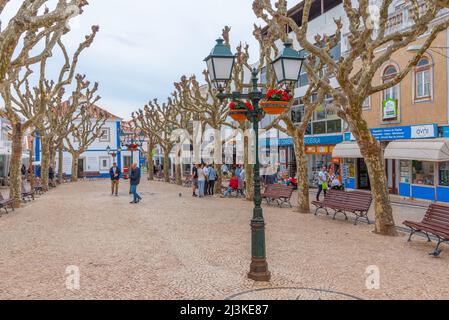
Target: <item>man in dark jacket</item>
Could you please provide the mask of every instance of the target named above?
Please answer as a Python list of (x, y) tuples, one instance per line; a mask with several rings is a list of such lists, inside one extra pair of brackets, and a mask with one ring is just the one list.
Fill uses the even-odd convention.
[(119, 183), (121, 172), (120, 168), (118, 167), (116, 163), (113, 163), (113, 165), (110, 169), (109, 173), (111, 178), (111, 195), (119, 196), (118, 195), (118, 191)]
[(131, 167), (130, 181), (131, 187), (131, 191), (133, 195), (133, 201), (129, 203), (138, 203), (142, 199), (140, 195), (137, 192), (137, 187), (140, 183), (141, 174), (140, 169), (141, 168), (138, 168), (136, 163), (133, 163)]

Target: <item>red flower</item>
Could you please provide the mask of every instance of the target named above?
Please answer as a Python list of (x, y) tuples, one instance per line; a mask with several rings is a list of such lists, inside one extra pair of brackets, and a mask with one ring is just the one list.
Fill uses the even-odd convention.
[(254, 110), (254, 108), (250, 102), (246, 102), (245, 105), (249, 110)]
[(282, 98), (282, 101), (289, 101), (290, 100), (288, 96), (286, 95), (285, 94)]
[(231, 110), (234, 110), (235, 108), (235, 103), (232, 101), (229, 106)]

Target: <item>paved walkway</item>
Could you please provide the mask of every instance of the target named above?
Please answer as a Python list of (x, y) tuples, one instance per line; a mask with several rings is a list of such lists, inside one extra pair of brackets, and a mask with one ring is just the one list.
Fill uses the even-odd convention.
[[(192, 199), (190, 190), (160, 182), (144, 182), (142, 187), (143, 203), (136, 205), (129, 204), (128, 185), (121, 184), (121, 196), (117, 198), (109, 196), (109, 181), (97, 181), (63, 185), (13, 213), (0, 217), (0, 299), (94, 299), (213, 299), (236, 298), (252, 299), (275, 298), (305, 299), (348, 298), (356, 297), (365, 299), (420, 298), (430, 299), (449, 298), (449, 284), (441, 279), (449, 279), (449, 246), (444, 245), (441, 257), (436, 259), (427, 255), (434, 247), (419, 237), (407, 244), (405, 235), (395, 238), (379, 236), (372, 233), (372, 226), (363, 225), (355, 226), (343, 220), (334, 221), (324, 216), (302, 215), (287, 209), (264, 207), (267, 224), (267, 251), (272, 280), (269, 284), (255, 283), (246, 279), (250, 258), (250, 221), (252, 204), (242, 199)], [(66, 268), (73, 265), (80, 269), (80, 289), (73, 291), (66, 289)], [(375, 265), (380, 273), (380, 289), (366, 289), (367, 267)]]

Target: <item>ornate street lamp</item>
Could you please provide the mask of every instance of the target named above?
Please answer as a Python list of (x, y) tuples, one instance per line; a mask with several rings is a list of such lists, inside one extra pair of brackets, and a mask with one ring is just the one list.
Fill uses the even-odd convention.
[[(229, 48), (223, 44), (223, 39), (218, 39), (216, 45), (209, 56), (205, 59), (212, 80), (220, 92), (217, 96), (220, 100), (229, 99), (236, 101), (243, 99), (252, 101), (250, 105), (242, 103), (244, 107), (243, 113), (247, 120), (251, 121), (255, 132), (256, 154), (254, 169), (254, 202), (253, 217), (251, 221), (251, 231), (252, 239), (251, 243), (252, 253), (252, 258), (248, 278), (257, 281), (269, 281), (271, 277), (266, 259), (265, 234), (265, 225), (262, 208), (260, 169), (258, 150), (259, 150), (259, 121), (261, 121), (265, 114), (264, 110), (259, 107), (259, 102), (265, 97), (258, 88), (258, 73), (256, 69), (251, 70), (252, 76), (251, 80), (252, 84), (252, 90), (246, 94), (235, 92), (228, 94), (224, 93), (224, 89), (232, 78), (232, 73), (235, 57)], [(276, 76), (279, 84), (285, 82), (290, 82), (295, 83), (298, 79), (301, 71), (303, 59), (298, 52), (291, 47), (291, 43), (286, 43), (283, 52), (273, 62), (273, 67), (276, 71)]]
[(113, 160), (113, 162), (116, 162), (116, 160), (115, 160), (119, 152), (120, 153), (122, 151), (120, 147), (117, 150), (117, 152), (113, 151), (112, 150), (110, 146), (108, 145), (106, 149), (106, 150), (108, 154), (108, 155), (112, 156)]
[(278, 84), (287, 83), (294, 83), (298, 81), (300, 74), (303, 65), (304, 59), (299, 52), (293, 49), (291, 41), (284, 43), (284, 48), (280, 54), (273, 60), (272, 64)]
[(224, 44), (224, 40), (220, 38), (216, 40), (216, 45), (212, 50), (210, 55), (204, 59), (207, 65), (211, 80), (217, 88), (225, 88), (227, 83), (232, 77), (232, 72), (235, 61), (235, 55), (231, 51), (229, 47)]

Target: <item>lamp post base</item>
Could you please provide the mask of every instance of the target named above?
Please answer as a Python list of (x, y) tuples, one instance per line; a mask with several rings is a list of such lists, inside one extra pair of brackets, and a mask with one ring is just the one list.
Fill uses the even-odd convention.
[(268, 265), (266, 261), (266, 259), (259, 259), (253, 258), (250, 267), (250, 271), (247, 275), (249, 279), (256, 281), (266, 282), (270, 281), (271, 277), (271, 273), (268, 270)]

